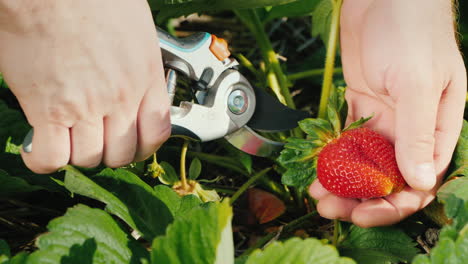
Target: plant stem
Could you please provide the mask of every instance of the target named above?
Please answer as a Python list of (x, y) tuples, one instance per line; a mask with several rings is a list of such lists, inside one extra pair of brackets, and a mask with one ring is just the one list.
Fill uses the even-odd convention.
[(333, 76), (335, 59), (339, 33), (340, 16), (341, 6), (343, 0), (332, 0), (333, 5), (332, 18), (330, 26), (330, 32), (327, 47), (324, 75), (323, 79), (322, 88), (318, 117), (323, 119), (326, 115), (327, 105), (332, 87)]
[(240, 54), (235, 55), (235, 56), (242, 66), (246, 67), (249, 71), (250, 71), (258, 78), (261, 76), (260, 73), (255, 67), (250, 60), (247, 59), (244, 55), (239, 53)]
[(334, 219), (333, 222), (334, 227), (333, 232), (333, 239), (332, 243), (336, 248), (338, 244), (338, 240), (340, 231), (340, 221), (336, 219)]
[(234, 193), (237, 191), (227, 188), (219, 187), (215, 186), (211, 186), (210, 184), (209, 188), (214, 190), (218, 192), (219, 193), (224, 193), (230, 195), (236, 194)]
[(233, 204), (246, 190), (260, 178), (265, 175), (265, 174), (271, 170), (271, 168), (267, 168), (257, 173), (244, 183), (236, 192), (231, 198), (230, 203)]
[[(317, 215), (317, 211), (314, 211), (294, 220), (287, 224), (282, 227), (281, 233), (284, 234), (290, 233), (296, 230), (304, 225), (304, 224), (309, 222), (310, 218), (311, 218)], [(241, 256), (243, 256), (250, 255), (255, 249), (263, 247), (266, 244), (272, 239), (276, 236), (277, 236), (279, 231), (277, 232), (273, 232), (268, 234), (264, 237), (258, 240), (255, 244), (255, 245), (246, 250)]]
[(292, 189), (291, 187), (291, 192), (293, 195), (295, 201), (298, 208), (302, 210), (305, 206), (304, 199), (304, 191), (303, 191), (298, 188), (293, 187)]
[(184, 139), (184, 142), (182, 148), (180, 160), (180, 175), (182, 187), (184, 190), (188, 190), (188, 185), (186, 175), (186, 158), (189, 142), (189, 140), (188, 139)]
[[(287, 76), (290, 81), (293, 81), (301, 79), (313, 77), (318, 76), (323, 74), (325, 70), (323, 69), (310, 69), (312, 70), (308, 70), (300, 72), (290, 74)], [(342, 72), (343, 72), (341, 67), (337, 68), (336, 67), (333, 71), (333, 74), (342, 74)]]
[[(190, 157), (196, 157), (203, 161), (206, 161), (219, 166), (232, 170), (241, 174), (245, 176), (249, 176), (250, 174), (244, 169), (243, 169), (242, 165), (230, 158), (220, 156), (216, 155), (199, 152), (188, 151), (187, 154)], [(166, 147), (164, 148), (170, 151), (178, 151), (178, 149), (174, 147)]]
[(255, 9), (248, 10), (250, 23), (250, 28), (256, 38), (260, 48), (262, 55), (264, 59), (267, 64), (267, 70), (273, 70), (274, 77), (268, 74), (268, 80), (271, 87), (277, 96), (280, 101), (284, 104), (294, 109), (295, 105), (288, 87), (288, 81), (285, 74), (282, 70), (276, 54), (273, 48), (269, 38), (264, 29), (264, 27)]

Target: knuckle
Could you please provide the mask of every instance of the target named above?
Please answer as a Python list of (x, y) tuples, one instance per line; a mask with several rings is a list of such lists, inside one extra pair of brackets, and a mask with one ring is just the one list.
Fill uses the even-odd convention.
[(79, 167), (88, 168), (95, 168), (100, 165), (100, 161), (79, 161), (75, 162), (71, 162), (71, 164)]
[(426, 153), (430, 150), (431, 150), (430, 155), (432, 155), (435, 142), (435, 138), (433, 134), (425, 133), (426, 134), (421, 134), (409, 142), (408, 143), (408, 148), (411, 150), (426, 152)]
[(135, 157), (135, 161), (141, 161), (145, 160), (158, 150), (161, 145), (170, 137), (171, 131), (170, 126), (168, 126), (168, 129), (163, 130), (163, 132), (159, 134), (156, 134), (150, 138), (139, 144), (139, 149)]
[(131, 82), (121, 82), (124, 83), (119, 85), (114, 88), (114, 92), (111, 96), (113, 104), (119, 108), (132, 106), (133, 102), (134, 104), (136, 96), (137, 98), (138, 90), (134, 89), (131, 88), (134, 86)]
[(31, 160), (25, 160), (26, 166), (32, 171), (38, 174), (45, 174), (52, 173), (58, 170), (64, 166), (67, 165), (68, 161), (62, 158), (55, 158), (52, 156), (48, 156), (47, 158), (43, 159), (38, 158)]
[(353, 224), (361, 228), (370, 228), (376, 226), (374, 225), (368, 221), (367, 221), (363, 219), (355, 219), (357, 220), (353, 220)]
[(170, 137), (171, 133), (171, 127), (170, 123), (166, 123), (168, 124), (161, 125), (164, 127), (161, 127), (159, 132), (153, 134), (154, 136), (152, 139), (151, 144), (157, 146), (161, 145), (163, 143)]
[(122, 157), (124, 158), (116, 159), (108, 159), (104, 160), (105, 165), (111, 168), (117, 168), (128, 165), (129, 164), (132, 162), (133, 162), (133, 157)]
[[(408, 65), (404, 67), (390, 67), (385, 71), (384, 86), (387, 87), (391, 91), (397, 91), (401, 93), (410, 89), (422, 89), (427, 91), (429, 87), (433, 87), (434, 78), (428, 78), (428, 76), (432, 76), (432, 69), (430, 68), (418, 66), (419, 67), (415, 67)], [(418, 69), (416, 71), (413, 69)]]
[(69, 127), (71, 127), (75, 121), (83, 118), (84, 116), (79, 105), (80, 105), (78, 101), (72, 98), (60, 97), (62, 98), (55, 99), (51, 105), (47, 106), (45, 115), (46, 119), (52, 123), (60, 124)]
[(98, 157), (94, 157), (85, 159), (72, 158), (70, 162), (70, 164), (81, 167), (86, 168), (94, 168), (100, 165), (101, 161), (101, 157), (100, 156), (96, 156)]

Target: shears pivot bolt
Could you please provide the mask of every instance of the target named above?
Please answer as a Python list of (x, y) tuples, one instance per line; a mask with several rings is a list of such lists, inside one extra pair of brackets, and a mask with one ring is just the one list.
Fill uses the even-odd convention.
[(243, 90), (237, 89), (231, 92), (228, 98), (228, 107), (230, 111), (234, 114), (238, 115), (243, 114), (246, 110), (248, 106), (248, 99), (247, 95)]

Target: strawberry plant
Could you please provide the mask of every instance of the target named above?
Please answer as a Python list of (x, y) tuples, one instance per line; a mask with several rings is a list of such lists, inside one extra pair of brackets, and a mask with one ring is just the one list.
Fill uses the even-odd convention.
[[(316, 207), (317, 202), (307, 193), (307, 188), (317, 178), (328, 191), (343, 197), (371, 199), (399, 191), (406, 185), (396, 164), (393, 146), (382, 135), (362, 126), (374, 117), (365, 116), (346, 127), (348, 107), (344, 95), (346, 86), (339, 63), (339, 32), (341, 0), (176, 0), (149, 0), (157, 25), (180, 37), (188, 31), (214, 31), (230, 41), (231, 51), (240, 63), (240, 69), (258, 89), (263, 89), (291, 108), (307, 111), (314, 117), (301, 120), (297, 129), (264, 136), (286, 143), (278, 158), (262, 158), (251, 156), (236, 149), (223, 140), (201, 143), (173, 137), (151, 158), (115, 170), (101, 166), (91, 169), (68, 166), (53, 174), (37, 175), (26, 168), (19, 154), (22, 141), (30, 128), (15, 98), (0, 75), (0, 263), (216, 263), (222, 264), (299, 263), (370, 263), (468, 263), (468, 122), (464, 120), (462, 132), (443, 183), (437, 193), (435, 201), (423, 210), (392, 226), (364, 228), (342, 221), (330, 221), (319, 216)], [(460, 6), (460, 35), (468, 35), (467, 4), (463, 2)], [(463, 53), (468, 54), (466, 38), (460, 38)]]

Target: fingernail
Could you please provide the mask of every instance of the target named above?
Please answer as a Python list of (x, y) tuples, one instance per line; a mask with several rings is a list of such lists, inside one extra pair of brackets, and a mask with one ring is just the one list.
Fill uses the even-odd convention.
[(31, 153), (32, 151), (32, 140), (34, 132), (34, 131), (32, 128), (25, 137), (23, 141), (23, 151), (27, 153)]
[(436, 177), (435, 168), (433, 163), (425, 163), (417, 165), (415, 172), (413, 186), (410, 186), (415, 189), (423, 191), (427, 191), (430, 190), (435, 186), (436, 182)]

